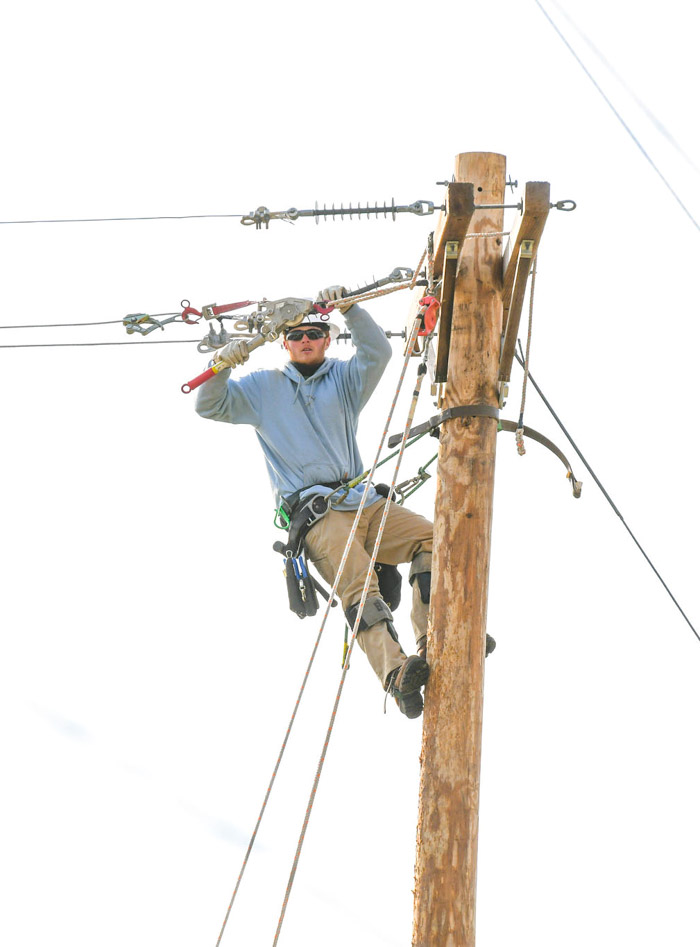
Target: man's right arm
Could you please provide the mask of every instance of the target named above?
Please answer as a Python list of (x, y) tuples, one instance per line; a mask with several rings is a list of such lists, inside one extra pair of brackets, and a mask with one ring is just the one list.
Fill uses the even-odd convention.
[(198, 414), (204, 418), (236, 424), (250, 424), (256, 427), (259, 423), (260, 417), (256, 387), (250, 376), (245, 376), (239, 380), (230, 379), (231, 368), (225, 368), (198, 388), (195, 408)]

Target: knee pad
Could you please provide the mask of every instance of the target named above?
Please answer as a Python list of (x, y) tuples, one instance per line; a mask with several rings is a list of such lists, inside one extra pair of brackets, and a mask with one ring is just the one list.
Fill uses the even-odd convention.
[[(382, 621), (393, 622), (393, 615), (390, 609), (383, 599), (377, 597), (373, 597), (366, 600), (362, 613), (358, 630), (363, 631)], [(349, 607), (345, 613), (348, 623), (352, 626), (354, 626), (360, 606), (358, 603)]]
[(416, 573), (411, 580), (412, 585), (417, 582), (422, 603), (426, 605), (430, 603), (431, 580), (432, 572), (424, 572), (422, 573)]
[(417, 580), (422, 603), (425, 604), (430, 604), (431, 567), (432, 555), (429, 553), (419, 553), (412, 561), (409, 573), (409, 583), (413, 586)]
[[(391, 636), (396, 640), (398, 640), (393, 624), (393, 614), (385, 602), (380, 597), (374, 597), (366, 600), (359, 623), (359, 631), (363, 631), (383, 621), (387, 623)], [(352, 629), (354, 626), (359, 609), (359, 603), (348, 608), (345, 613), (348, 622)]]
[(399, 606), (401, 598), (401, 575), (397, 567), (392, 565), (381, 563), (376, 563), (374, 567), (378, 580), (380, 596), (389, 606), (393, 611)]

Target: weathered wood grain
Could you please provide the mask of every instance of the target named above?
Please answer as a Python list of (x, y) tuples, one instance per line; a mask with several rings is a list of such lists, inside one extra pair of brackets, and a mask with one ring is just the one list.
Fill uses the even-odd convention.
[[(438, 461), (431, 609), (427, 651), (432, 673), (426, 689), (422, 751), (415, 886), (413, 947), (473, 947), (475, 940), (476, 869), (485, 639), (497, 423), (492, 417), (455, 418), (443, 424)], [(442, 407), (480, 403), (496, 406), (502, 316), (500, 239), (465, 239), (456, 275), (447, 384)], [(493, 153), (459, 154), (456, 165), (456, 180), (473, 182), (478, 203), (502, 204), (505, 190), (505, 157)], [(495, 232), (503, 229), (503, 210), (488, 210), (474, 215), (472, 232)]]

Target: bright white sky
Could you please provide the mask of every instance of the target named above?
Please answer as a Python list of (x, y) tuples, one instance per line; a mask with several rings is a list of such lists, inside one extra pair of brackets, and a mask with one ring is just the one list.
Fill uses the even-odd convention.
[[(575, 199), (577, 212), (551, 214), (540, 251), (531, 371), (697, 627), (697, 387), (697, 229), (676, 204), (533, 2), (296, 4), (30, 3), (8, 7), (2, 18), (3, 219), (238, 213), (328, 202), (440, 200), (459, 151), (503, 152), (514, 180), (550, 180), (554, 199)], [(4, 651), (2, 694), (2, 942), (13, 945), (213, 947), (284, 734), (318, 626), (287, 612), (267, 480), (252, 432), (203, 422), (179, 386), (207, 364), (194, 347), (200, 328), (175, 325), (125, 346), (3, 349), (2, 364)], [(488, 623), (499, 647), (487, 665), (477, 923), (479, 947), (697, 946), (700, 833), (698, 751), (700, 645), (531, 389), (525, 421), (560, 443), (585, 485), (582, 500), (574, 501), (559, 462), (536, 444), (521, 459), (509, 434), (499, 444)], [(126, 313), (175, 311), (184, 296), (195, 305), (315, 293), (330, 283), (362, 284), (399, 266), (415, 266), (435, 217), (392, 222), (278, 223), (259, 233), (233, 219), (1, 226), (3, 325), (120, 320)], [(389, 707), (360, 653), (348, 679), (280, 943), (308, 947), (405, 947), (410, 943), (420, 727)], [(696, 16), (693, 5), (562, 0), (562, 7), (698, 165)], [(335, 617), (328, 630), (223, 944), (270, 946), (340, 673), (342, 621)], [(654, 126), (552, 3), (543, 1), (695, 217), (700, 215), (697, 172)], [(1, 332), (0, 344), (129, 341), (119, 325)], [(399, 350), (359, 430), (365, 461), (374, 453), (399, 368)], [(384, 328), (403, 328), (407, 301), (399, 294), (371, 306)], [(405, 461), (408, 477), (436, 448), (423, 441)], [(256, 366), (282, 364), (273, 346), (253, 356)], [(430, 516), (434, 487), (428, 486), (412, 506)], [(518, 417), (518, 375), (506, 416)], [(409, 645), (409, 617), (402, 607), (398, 627)], [(418, 419), (436, 410), (426, 394)]]

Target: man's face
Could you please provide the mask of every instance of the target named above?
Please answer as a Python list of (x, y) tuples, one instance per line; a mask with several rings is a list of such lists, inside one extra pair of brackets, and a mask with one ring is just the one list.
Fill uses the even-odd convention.
[[(292, 361), (301, 364), (311, 366), (321, 365), (325, 357), (325, 353), (331, 342), (330, 336), (325, 330), (321, 330), (314, 327), (300, 328), (289, 330), (284, 340), (284, 347), (288, 351)], [(321, 334), (317, 339), (312, 337)]]

